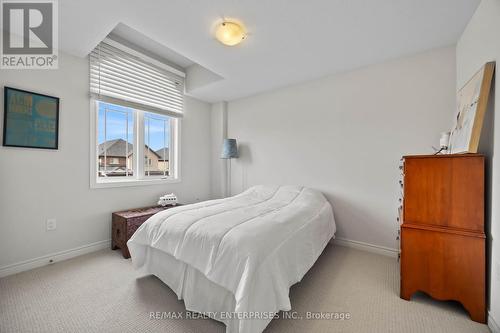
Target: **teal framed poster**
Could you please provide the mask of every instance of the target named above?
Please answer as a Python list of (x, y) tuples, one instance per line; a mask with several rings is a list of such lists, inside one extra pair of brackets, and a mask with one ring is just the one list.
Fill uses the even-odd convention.
[(3, 139), (3, 146), (32, 148), (49, 149), (58, 149), (59, 104), (59, 98), (31, 92), (8, 87), (4, 87), (4, 116)]

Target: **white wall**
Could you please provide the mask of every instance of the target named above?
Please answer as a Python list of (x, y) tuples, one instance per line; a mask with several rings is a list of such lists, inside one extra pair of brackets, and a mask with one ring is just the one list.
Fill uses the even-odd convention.
[[(483, 152), (487, 154), (489, 168), (488, 173), (489, 206), (487, 229), (490, 273), (489, 277), (490, 287), (489, 301), (490, 315), (498, 325), (500, 321), (500, 204), (500, 154), (495, 154), (500, 147), (500, 106), (494, 103), (500, 100), (500, 87), (496, 84), (493, 93), (494, 100), (490, 103), (487, 116), (490, 120), (483, 129), (489, 141), (482, 145)], [(497, 61), (496, 77), (498, 78), (498, 67), (500, 63), (500, 0), (483, 0), (477, 10), (457, 44), (457, 88), (462, 87), (469, 78), (483, 65), (489, 61)]]
[[(0, 268), (25, 260), (103, 240), (110, 239), (111, 212), (123, 209), (155, 204), (159, 194), (174, 191), (182, 203), (208, 199), (210, 194), (210, 105), (190, 98), (186, 99), (186, 113), (182, 123), (182, 152), (181, 168), (182, 182), (177, 184), (105, 189), (89, 189), (89, 115), (88, 60), (60, 54), (60, 69), (53, 71), (42, 70), (36, 71), (0, 70), (0, 88), (5, 85), (61, 97), (60, 120), (60, 148), (56, 151), (0, 147)], [(57, 218), (57, 231), (45, 232), (45, 220), (52, 217)]]
[(212, 103), (211, 116), (211, 143), (212, 147), (211, 156), (211, 195), (213, 199), (222, 198), (226, 196), (225, 192), (227, 187), (226, 183), (228, 179), (227, 172), (227, 160), (222, 159), (220, 158), (222, 150), (223, 139), (227, 138), (227, 102)]
[(432, 153), (431, 145), (438, 146), (440, 131), (449, 130), (454, 111), (455, 93), (455, 47), (448, 47), (376, 65), (232, 102), (228, 106), (228, 136), (237, 139), (240, 145), (240, 159), (233, 160), (232, 189), (234, 194), (253, 185), (263, 183), (300, 184), (321, 190), (333, 204), (339, 237), (396, 249), (395, 233), (397, 229), (396, 216), (399, 174), (398, 163), (402, 155)]

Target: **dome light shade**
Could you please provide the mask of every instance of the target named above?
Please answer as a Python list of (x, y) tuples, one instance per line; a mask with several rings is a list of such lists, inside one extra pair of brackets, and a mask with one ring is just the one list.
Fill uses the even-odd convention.
[(225, 45), (229, 46), (233, 46), (239, 44), (244, 38), (245, 40), (246, 34), (244, 28), (239, 24), (235, 22), (223, 21), (218, 26), (215, 34), (217, 39), (218, 40)]

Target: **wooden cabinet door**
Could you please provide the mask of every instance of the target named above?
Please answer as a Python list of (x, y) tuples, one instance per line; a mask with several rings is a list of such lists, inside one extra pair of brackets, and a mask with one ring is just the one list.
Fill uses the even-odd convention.
[(437, 225), (447, 225), (449, 222), (449, 209), (451, 202), (451, 190), (450, 183), (451, 165), (448, 159), (443, 158), (435, 159), (405, 159), (404, 184), (404, 222)]
[(484, 158), (480, 156), (468, 157), (454, 157), (418, 158), (405, 158), (404, 178), (404, 222), (412, 224), (424, 224), (480, 232), (484, 232)]
[(403, 225), (401, 239), (401, 297), (408, 300), (415, 291), (422, 291), (439, 300), (455, 300), (461, 302), (474, 321), (485, 322), (485, 238), (475, 233), (466, 232), (462, 233), (446, 232), (407, 227)]

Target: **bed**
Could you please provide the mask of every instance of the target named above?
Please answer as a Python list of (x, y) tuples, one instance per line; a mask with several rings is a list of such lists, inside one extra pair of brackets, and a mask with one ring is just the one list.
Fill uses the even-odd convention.
[(187, 310), (202, 314), (226, 324), (226, 333), (261, 333), (278, 312), (291, 310), (289, 287), (298, 282), (312, 266), (336, 231), (332, 207), (322, 194), (315, 190), (298, 186), (259, 186), (252, 187), (238, 195), (224, 199), (207, 201), (166, 210), (154, 215), (139, 228), (127, 243), (134, 267), (159, 278), (175, 292), (179, 299), (183, 299)]

